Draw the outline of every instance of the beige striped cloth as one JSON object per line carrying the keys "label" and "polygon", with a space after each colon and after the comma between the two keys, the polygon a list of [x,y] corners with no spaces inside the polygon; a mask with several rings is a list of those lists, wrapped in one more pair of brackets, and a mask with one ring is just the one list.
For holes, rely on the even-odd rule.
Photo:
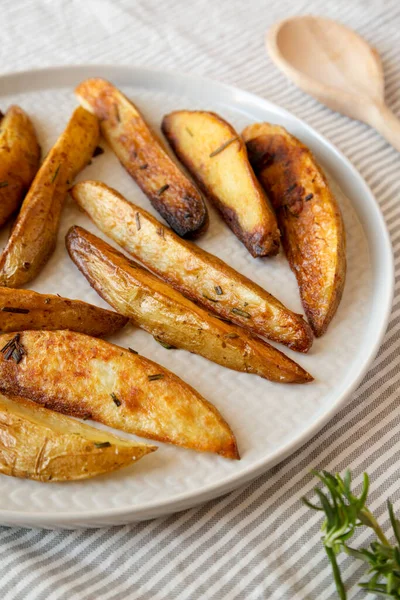
{"label": "beige striped cloth", "polygon": [[[264,52],[264,33],[277,20],[292,14],[314,13],[338,19],[363,35],[382,54],[387,82],[387,100],[392,109],[400,116],[400,0],[252,0],[197,0],[193,2],[178,0],[2,0],[0,7],[1,38],[0,49],[0,69],[2,73],[54,64],[99,63],[134,64],[206,75],[254,92],[292,111],[332,141],[350,159],[370,185],[381,206],[392,237],[396,261],[396,293],[389,328],[379,354],[370,371],[345,408],[317,436],[292,456],[257,480],[223,498],[174,516],[122,527],[95,530],[55,531],[0,528],[0,600],[226,600],[327,600],[336,597],[329,565],[319,542],[320,515],[312,513],[299,502],[299,497],[311,490],[313,483],[308,471],[313,467],[340,470],[350,466],[358,477],[366,468],[373,479],[370,505],[389,530],[385,500],[390,495],[400,513],[400,421],[399,398],[400,364],[400,308],[399,285],[400,247],[400,155],[369,127],[334,113],[296,89],[271,63]],[[358,562],[345,557],[340,563],[353,600],[367,597],[356,585],[364,569]]]}

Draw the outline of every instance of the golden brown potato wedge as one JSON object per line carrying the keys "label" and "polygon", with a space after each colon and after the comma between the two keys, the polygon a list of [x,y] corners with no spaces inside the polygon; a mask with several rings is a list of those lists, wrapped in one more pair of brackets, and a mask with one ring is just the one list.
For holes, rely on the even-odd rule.
{"label": "golden brown potato wedge", "polygon": [[0,287],[0,332],[14,332],[26,330],[52,330],[67,329],[95,336],[106,336],[111,335],[126,325],[128,319],[121,315],[78,300],[73,300],[49,294],[42,294],[29,290]]}
{"label": "golden brown potato wedge", "polygon": [[118,429],[141,436],[201,451],[214,452],[229,458],[239,458],[234,435],[218,411],[192,388],[165,368],[130,351],[99,339],[69,331],[26,331],[19,334],[0,334],[0,391],[9,395],[25,397],[56,411],[73,416],[92,419]]}
{"label": "golden brown potato wedge", "polygon": [[297,279],[304,308],[315,335],[320,336],[325,332],[340,303],[345,282],[346,266],[345,243],[345,231],[340,209],[335,198],[330,189],[326,178],[310,150],[296,138],[287,132],[283,127],[262,123],[249,126],[243,132],[252,165],[260,180],[270,197],[277,213],[279,225],[282,232],[284,248],[290,265]]}
{"label": "golden brown potato wedge", "polygon": [[0,393],[0,473],[11,476],[31,479],[43,482],[71,481],[89,478],[116,470],[130,465],[147,454],[156,450],[156,447],[126,440],[69,418],[40,406],[36,403],[23,398],[7,397]]}
{"label": "golden brown potato wedge", "polygon": [[76,176],[90,161],[99,138],[99,127],[97,118],[79,106],[73,114],[64,132],[48,154],[34,180],[24,201],[8,242],[0,258],[0,285],[11,287],[19,287],[31,281],[41,270],[53,252],[55,247],[61,212],[68,189]]}
{"label": "golden brown potato wedge", "polygon": [[39,167],[41,153],[33,124],[27,114],[17,106],[11,106],[0,120],[0,228],[4,225],[20,206],[27,191]]}
{"label": "golden brown potato wedge", "polygon": [[273,296],[214,256],[203,250],[190,241],[183,240],[141,208],[126,201],[119,193],[100,182],[86,181],[76,184],[70,192],[78,204],[91,218],[100,229],[150,269],[187,297],[211,311],[255,333],[284,344],[296,351],[307,352],[311,346],[313,337],[310,327],[301,316],[292,312]]}
{"label": "golden brown potato wedge", "polygon": [[109,82],[98,78],[85,80],[75,90],[78,99],[85,108],[94,112],[100,120],[102,133],[122,164],[149,199],[154,207],[176,232],[181,236],[197,237],[208,228],[208,212],[200,192],[172,160],[155,134],[150,128],[136,106]]}
{"label": "golden brown potato wedge", "polygon": [[265,194],[255,176],[249,163],[245,145],[235,130],[224,120],[215,113],[202,111],[183,111],[173,112],[163,118],[162,130],[176,154],[201,187],[206,195],[216,206],[232,230],[254,257],[278,254],[280,235],[275,215]]}
{"label": "golden brown potato wedge", "polygon": [[221,320],[193,303],[178,292],[95,236],[80,227],[73,227],[67,235],[66,244],[71,257],[97,292],[112,306],[121,313],[129,317],[135,325],[145,329],[164,345],[184,349],[198,354],[225,367],[244,372],[253,373],[272,381],[291,383],[302,383],[313,380],[311,376],[297,364],[265,342],[253,337],[244,330],[230,323]]}

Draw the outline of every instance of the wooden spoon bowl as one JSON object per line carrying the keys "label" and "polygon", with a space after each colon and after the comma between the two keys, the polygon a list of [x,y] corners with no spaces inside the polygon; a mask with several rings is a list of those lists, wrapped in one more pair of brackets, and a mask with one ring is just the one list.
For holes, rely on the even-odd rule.
{"label": "wooden spoon bowl", "polygon": [[367,123],[379,131],[396,149],[400,151],[400,122],[384,102],[384,75],[379,54],[360,36],[350,29],[333,20],[311,16],[301,16],[286,19],[274,25],[267,34],[267,48],[271,58],[280,69],[299,87],[333,110]]}

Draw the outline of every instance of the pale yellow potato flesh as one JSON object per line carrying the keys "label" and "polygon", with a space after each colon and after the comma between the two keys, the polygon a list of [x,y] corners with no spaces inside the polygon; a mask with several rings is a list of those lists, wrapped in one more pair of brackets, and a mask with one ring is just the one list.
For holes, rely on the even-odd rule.
{"label": "pale yellow potato flesh", "polygon": [[100,182],[92,181],[84,181],[76,184],[71,191],[73,198],[101,230],[151,270],[187,297],[212,312],[241,326],[254,333],[286,345],[296,351],[307,352],[312,344],[313,336],[310,328],[302,316],[291,311],[272,295],[216,257],[202,249],[192,242],[183,240],[146,211],[129,202],[113,189]]}
{"label": "pale yellow potato flesh", "polygon": [[114,334],[128,322],[127,318],[114,312],[106,310],[79,300],[74,300],[50,294],[43,294],[30,290],[0,287],[0,332],[14,332],[26,330],[52,330],[67,329],[95,336],[105,336]]}
{"label": "pale yellow potato flesh", "polygon": [[48,154],[38,172],[24,200],[6,246],[0,258],[0,285],[8,287],[19,287],[35,278],[49,259],[55,248],[61,213],[68,189],[76,176],[90,161],[99,139],[99,126],[97,118],[80,106],[74,112],[65,130]]}
{"label": "pale yellow potato flesh", "polygon": [[215,113],[203,111],[191,111],[183,110],[171,113],[165,116],[162,122],[162,130],[177,156],[195,179],[207,196],[216,206],[232,230],[254,257],[278,254],[280,235],[275,215],[263,190],[257,180],[248,160],[246,148],[241,138],[232,126]]}
{"label": "pale yellow potato flesh", "polygon": [[41,153],[33,124],[27,114],[19,106],[11,106],[0,120],[0,228],[4,225],[20,206],[27,191],[39,167]]}
{"label": "pale yellow potato flesh", "polygon": [[[206,401],[201,395],[171,372],[157,364],[128,350],[96,338],[69,331],[26,331],[19,334],[0,334],[0,386],[0,391],[8,395],[25,397],[58,412],[82,418],[89,418],[115,428],[144,437],[200,451],[217,453],[228,458],[239,458],[235,437],[229,427],[215,407]],[[9,350],[16,344],[23,351],[22,357],[9,356]]]}
{"label": "pale yellow potato flesh", "polygon": [[346,272],[346,246],[344,225],[340,209],[323,172],[312,153],[306,146],[282,127],[265,123],[251,125],[244,130],[243,137],[247,143],[250,160],[262,184],[269,194],[277,214],[279,225],[282,232],[282,243],[290,265],[297,279],[301,297],[305,311],[314,333],[318,337],[324,333],[338,308],[344,288]]}
{"label": "pale yellow potato flesh", "polygon": [[134,324],[146,330],[162,343],[196,353],[225,367],[244,372],[253,373],[272,381],[284,383],[303,383],[313,380],[311,376],[298,365],[276,349],[260,339],[253,337],[241,328],[219,319],[193,303],[181,294],[92,234],[79,227],[73,227],[67,235],[66,244],[71,257],[96,291],[112,306],[119,312],[130,318]]}
{"label": "pale yellow potato flesh", "polygon": [[131,465],[147,454],[157,450],[154,446],[128,441],[42,407],[36,403],[20,397],[6,397],[0,393],[0,473],[15,477],[31,479],[42,482],[72,481],[86,479],[103,474]]}
{"label": "pale yellow potato flesh", "polygon": [[82,106],[91,111],[100,119],[102,133],[124,167],[146,195],[154,207],[169,224],[180,236],[197,237],[208,228],[208,213],[203,197],[198,189],[168,155],[161,141],[148,124],[136,106],[108,81],[94,77],[83,82],[76,88],[75,92]]}

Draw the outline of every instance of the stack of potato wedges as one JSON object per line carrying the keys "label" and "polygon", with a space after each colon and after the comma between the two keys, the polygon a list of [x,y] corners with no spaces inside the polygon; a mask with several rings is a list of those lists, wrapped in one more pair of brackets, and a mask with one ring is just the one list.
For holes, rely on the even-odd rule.
{"label": "stack of potato wedges", "polygon": [[[300,353],[308,352],[315,337],[324,334],[338,307],[344,287],[346,269],[344,228],[340,210],[323,172],[309,149],[282,127],[265,123],[249,125],[240,135],[222,118],[213,112],[180,110],[163,117],[161,128],[176,159],[150,127],[137,107],[112,84],[102,79],[87,79],[75,89],[80,104],[55,144],[40,165],[40,148],[32,121],[17,105],[0,115],[0,227],[16,216],[12,231],[0,258],[0,426],[7,434],[0,436],[0,473],[42,481],[64,481],[84,479],[124,467],[155,451],[157,447],[109,434],[81,421],[91,419],[126,433],[232,459],[240,459],[235,435],[218,410],[178,376],[129,348],[122,348],[100,338],[111,336],[129,322],[147,331],[165,348],[186,350],[230,369],[259,376],[275,383],[304,384],[314,379],[306,370],[266,340],[278,343]],[[209,219],[206,200],[215,206],[229,227],[256,260],[277,255],[281,244],[296,277],[307,320],[282,304],[277,298],[192,241],[207,230]],[[80,226],[71,227],[65,241],[69,256],[97,293],[113,308],[114,312],[77,300],[21,289],[43,270],[55,248],[67,192],[101,232],[119,245],[132,259]],[[102,182],[88,180],[73,184],[76,177],[98,153],[100,134],[164,220],[158,220]]]}

